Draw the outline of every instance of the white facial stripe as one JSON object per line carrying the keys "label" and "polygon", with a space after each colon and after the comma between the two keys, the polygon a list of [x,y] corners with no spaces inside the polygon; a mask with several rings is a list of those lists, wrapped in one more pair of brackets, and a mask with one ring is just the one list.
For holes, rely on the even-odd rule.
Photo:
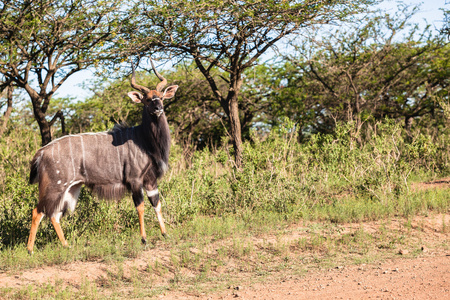
{"label": "white facial stripe", "polygon": [[147,196],[150,197],[157,195],[159,193],[158,190],[159,189],[154,189],[156,190],[148,191],[147,192]]}

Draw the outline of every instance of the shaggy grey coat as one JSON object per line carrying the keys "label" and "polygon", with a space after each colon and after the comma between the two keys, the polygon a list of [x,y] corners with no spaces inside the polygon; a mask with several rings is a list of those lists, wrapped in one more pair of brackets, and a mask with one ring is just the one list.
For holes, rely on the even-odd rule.
{"label": "shaggy grey coat", "polygon": [[75,207],[81,185],[84,184],[89,187],[102,198],[111,199],[120,199],[128,189],[137,194],[144,188],[148,191],[156,189],[156,180],[162,176],[167,169],[170,145],[170,138],[169,129],[165,115],[157,116],[148,114],[144,108],[143,123],[139,126],[128,128],[117,126],[110,132],[88,133],[65,136],[50,143],[39,150],[34,157],[31,164],[30,183],[39,183],[46,191],[40,194],[45,198],[39,200],[37,210],[49,217],[61,217],[69,208],[72,212]]}

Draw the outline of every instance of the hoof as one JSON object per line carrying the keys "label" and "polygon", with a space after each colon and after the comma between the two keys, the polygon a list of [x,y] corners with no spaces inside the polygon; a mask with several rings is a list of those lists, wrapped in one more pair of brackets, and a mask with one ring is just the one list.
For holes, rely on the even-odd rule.
{"label": "hoof", "polygon": [[147,242],[146,238],[142,238],[141,241],[143,245],[147,245]]}
{"label": "hoof", "polygon": [[30,256],[33,255],[33,251],[28,249],[28,253]]}
{"label": "hoof", "polygon": [[165,239],[169,238],[169,235],[166,233],[162,233],[162,235]]}

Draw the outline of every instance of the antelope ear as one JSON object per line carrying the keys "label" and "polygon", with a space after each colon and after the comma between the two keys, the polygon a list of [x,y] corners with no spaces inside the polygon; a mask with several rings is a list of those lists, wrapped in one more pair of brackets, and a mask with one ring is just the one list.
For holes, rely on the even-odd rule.
{"label": "antelope ear", "polygon": [[143,100],[143,95],[138,92],[134,91],[130,92],[128,92],[127,95],[131,98],[133,102],[137,103],[141,103],[142,98]]}
{"label": "antelope ear", "polygon": [[174,86],[169,86],[164,92],[163,97],[162,95],[162,100],[173,98],[178,88],[178,85],[172,85]]}

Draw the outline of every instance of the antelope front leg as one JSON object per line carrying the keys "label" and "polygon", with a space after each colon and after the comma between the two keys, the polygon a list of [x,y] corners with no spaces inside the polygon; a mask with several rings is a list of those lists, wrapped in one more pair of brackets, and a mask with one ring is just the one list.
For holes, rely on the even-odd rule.
{"label": "antelope front leg", "polygon": [[141,240],[144,245],[147,243],[145,228],[144,219],[144,213],[145,209],[144,204],[144,197],[142,191],[138,191],[140,192],[133,193],[132,195],[135,206],[138,214],[140,230]]}
{"label": "antelope front leg", "polygon": [[148,198],[152,205],[154,209],[160,226],[161,232],[164,237],[166,237],[166,231],[163,216],[162,218],[161,206],[161,202],[160,202],[158,189],[153,189],[155,190],[147,191],[147,194]]}

